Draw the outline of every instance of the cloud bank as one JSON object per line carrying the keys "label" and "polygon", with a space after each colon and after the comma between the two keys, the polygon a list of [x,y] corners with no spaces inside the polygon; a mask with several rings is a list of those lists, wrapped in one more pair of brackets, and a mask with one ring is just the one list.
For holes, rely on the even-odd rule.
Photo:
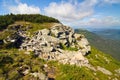
{"label": "cloud bank", "polygon": [[15,1],[17,5],[11,5],[3,4],[6,5],[6,6],[10,13],[19,14],[39,14],[41,12],[39,7],[31,5],[25,4],[27,3],[22,3],[18,0],[15,0]]}
{"label": "cloud bank", "polygon": [[58,3],[54,2],[50,3],[49,6],[45,7],[44,10],[45,10],[45,14],[49,15],[53,17],[55,17],[63,21],[72,21],[82,19],[85,17],[92,15],[94,13],[94,9],[93,9],[96,4],[97,4],[97,0],[86,0],[80,3],[79,3],[75,0],[76,1],[62,2]]}
{"label": "cloud bank", "polygon": [[[97,27],[105,27],[116,26],[120,25],[120,19],[117,18],[117,19],[111,16],[103,16],[105,15],[98,17],[91,17],[95,15],[96,15],[95,9],[94,9],[96,6],[103,5],[99,7],[103,7],[105,5],[109,5],[116,4],[120,3],[120,0],[83,0],[82,2],[78,2],[78,0],[68,0],[68,2],[64,2],[62,1],[58,3],[56,2],[51,2],[48,6],[44,8],[45,14],[56,18],[60,20],[62,22],[66,24],[72,26],[70,25],[75,26],[79,26],[86,27],[84,26]],[[83,20],[85,19],[87,18],[87,20]]]}
{"label": "cloud bank", "polygon": [[[120,26],[120,19],[112,16],[101,16],[101,18],[92,17],[86,20],[75,21],[72,24],[68,24],[76,27],[75,28],[116,28]],[[77,26],[77,27],[76,26]],[[79,27],[78,27],[79,26]]]}

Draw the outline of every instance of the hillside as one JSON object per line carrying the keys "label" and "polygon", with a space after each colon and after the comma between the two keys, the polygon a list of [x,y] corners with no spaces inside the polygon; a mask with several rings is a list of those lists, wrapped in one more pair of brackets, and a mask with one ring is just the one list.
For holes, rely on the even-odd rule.
{"label": "hillside", "polygon": [[106,38],[114,40],[119,40],[120,42],[120,29],[101,29],[97,30],[98,29],[92,31],[92,32],[104,38]]}
{"label": "hillside", "polygon": [[[67,26],[64,25],[59,22],[56,23],[56,21],[50,22],[43,21],[42,23],[29,21],[19,20],[21,21],[16,21],[11,24],[6,24],[9,25],[4,27],[0,32],[0,80],[119,80],[120,78],[120,62],[116,60],[109,55],[102,52],[96,48],[90,45],[87,39],[83,34],[79,34],[75,33],[73,29],[71,27]],[[20,15],[24,18],[26,17],[23,15],[24,16]],[[48,16],[46,19],[49,18]]]}
{"label": "hillside", "polygon": [[0,15],[0,30],[6,29],[8,25],[12,24],[17,21],[24,21],[36,23],[40,23],[51,22],[49,23],[54,22],[59,23],[59,21],[57,19],[43,15],[37,14],[21,14],[23,15],[19,14],[15,14],[17,15],[11,14],[7,14],[9,15]]}
{"label": "hillside", "polygon": [[[103,69],[103,72],[102,72],[98,70],[96,71],[94,71],[86,67],[81,67],[73,65],[65,64],[61,64],[55,61],[46,61],[37,57],[35,57],[31,54],[32,55],[25,54],[25,52],[23,51],[19,51],[15,49],[5,50],[1,50],[0,53],[0,72],[0,80],[6,80],[4,79],[14,80],[12,79],[19,80],[21,79],[26,80],[31,80],[29,79],[39,80],[39,76],[41,79],[45,79],[45,77],[49,77],[49,79],[62,80],[62,79],[67,80],[86,80],[115,80],[113,79],[119,80],[120,78],[120,63],[112,58],[112,57],[100,51],[95,48],[92,47],[92,53],[89,55],[87,57],[91,64],[96,68],[99,66],[100,66],[110,71],[110,75],[105,73],[104,72],[107,71]],[[38,77],[34,76],[35,73],[40,73],[37,75],[39,75]],[[112,72],[112,76],[111,74]]]}
{"label": "hillside", "polygon": [[[118,40],[113,40],[115,39],[111,40],[113,39],[108,39],[101,37],[101,36],[94,33],[90,32],[86,30],[78,29],[80,30],[75,30],[77,33],[84,34],[87,38],[89,42],[90,42],[92,46],[94,46],[100,50],[111,55],[115,58],[119,60],[120,60],[120,48],[119,50],[120,45],[120,41]],[[103,34],[105,33],[100,33]]]}

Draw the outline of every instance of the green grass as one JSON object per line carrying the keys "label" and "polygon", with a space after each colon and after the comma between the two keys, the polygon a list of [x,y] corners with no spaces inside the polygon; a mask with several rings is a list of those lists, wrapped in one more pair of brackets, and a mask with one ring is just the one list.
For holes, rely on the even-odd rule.
{"label": "green grass", "polygon": [[91,74],[92,71],[85,67],[78,67],[74,65],[70,65],[66,64],[66,65],[61,64],[59,67],[59,71],[60,71],[56,78],[58,80],[93,80],[95,78],[93,74]]}
{"label": "green grass", "polygon": [[[110,71],[114,73],[114,70],[119,69],[120,68],[120,62],[116,60],[113,58],[110,55],[106,54],[98,50],[98,49],[95,48],[95,47],[92,47],[91,54],[86,57],[89,59],[90,62],[93,66],[100,66],[105,68]],[[106,60],[106,59],[108,59]],[[107,61],[108,60],[108,61]]]}
{"label": "green grass", "polygon": [[9,25],[7,29],[3,31],[0,32],[0,40],[5,39],[9,36],[10,36],[16,32],[16,31],[12,29],[17,25],[21,25],[23,26],[19,29],[22,30],[28,30],[26,32],[28,33],[26,34],[33,35],[35,34],[33,33],[39,30],[47,28],[48,29],[54,25],[54,23],[34,23],[22,21],[17,21],[13,24]]}
{"label": "green grass", "polygon": [[61,43],[62,44],[60,44],[62,49],[64,50],[73,51],[78,51],[78,48],[76,47],[68,47],[65,45]]}
{"label": "green grass", "polygon": [[44,61],[44,60],[38,58],[34,58],[33,56],[27,54],[23,54],[26,52],[24,51],[19,51],[16,49],[11,49],[7,50],[1,50],[0,53],[0,78],[3,78],[11,80],[16,79],[20,78],[19,79],[26,77],[21,75],[17,72],[20,70],[20,67],[25,67],[25,66],[29,68],[30,70],[30,72],[42,72],[42,71],[44,72],[41,67],[42,67],[45,62]]}
{"label": "green grass", "polygon": [[111,55],[113,57],[119,60],[120,60],[120,48],[119,50],[120,46],[120,41],[118,40],[114,40],[103,38],[103,37],[89,31],[80,29],[76,29],[75,32],[78,33],[85,35],[85,36],[88,40],[90,42],[90,46],[91,45],[97,48],[101,51]]}
{"label": "green grass", "polygon": [[34,33],[35,32],[42,29],[47,28],[48,29],[53,26],[54,23],[34,23],[22,21],[16,21],[16,22],[8,27],[9,30],[12,26],[13,28],[15,24],[24,26],[22,28],[22,30],[26,30],[24,29],[29,28],[27,31],[27,32],[29,35],[33,35]]}
{"label": "green grass", "polygon": [[[20,74],[16,71],[19,71],[21,66],[24,67],[26,66],[27,67],[30,69],[30,72],[41,72],[45,73],[45,72],[42,68],[44,64],[47,64],[49,66],[49,70],[50,69],[54,68],[55,69],[55,73],[54,75],[56,80],[109,80],[108,77],[115,78],[115,76],[114,75],[110,76],[106,75],[99,71],[95,71],[97,72],[91,70],[86,67],[81,67],[74,65],[64,64],[66,65],[56,62],[58,61],[46,61],[37,57],[34,57],[30,51],[31,55],[25,54],[24,55],[25,51],[20,51],[16,49],[9,49],[7,50],[5,49],[0,51],[0,79],[2,80],[9,79],[13,80],[11,79],[31,79],[31,78],[35,79],[34,77],[28,74],[29,75],[24,76],[20,76]],[[112,71],[110,72],[115,73],[114,70],[118,69],[120,68],[120,64],[119,62],[115,60],[111,57],[109,55],[105,54],[102,52],[93,47],[92,48],[92,52],[86,57],[88,58],[90,62],[94,67],[99,66],[106,68],[106,69]],[[110,62],[111,63],[107,63],[107,61],[103,58],[106,57]],[[95,56],[97,53],[98,57]],[[116,77],[119,79],[120,77]]]}
{"label": "green grass", "polygon": [[30,32],[31,35],[35,32],[42,29],[47,28],[48,29],[53,26],[54,23],[40,23],[42,24],[36,23],[30,23],[30,24],[32,27],[32,29],[29,29],[28,32]]}
{"label": "green grass", "polygon": [[7,36],[9,36],[15,32],[13,31],[6,30],[2,32],[0,32],[0,40],[7,38]]}

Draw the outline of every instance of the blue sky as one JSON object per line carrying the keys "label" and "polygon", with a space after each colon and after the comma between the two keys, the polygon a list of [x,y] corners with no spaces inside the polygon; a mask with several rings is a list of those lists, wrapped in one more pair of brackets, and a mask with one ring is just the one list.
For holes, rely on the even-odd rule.
{"label": "blue sky", "polygon": [[71,26],[72,27],[79,28],[83,27],[81,28],[120,28],[120,0],[0,0],[0,15],[9,14],[7,13],[22,14],[43,14],[49,16],[54,17],[58,19],[64,24]]}

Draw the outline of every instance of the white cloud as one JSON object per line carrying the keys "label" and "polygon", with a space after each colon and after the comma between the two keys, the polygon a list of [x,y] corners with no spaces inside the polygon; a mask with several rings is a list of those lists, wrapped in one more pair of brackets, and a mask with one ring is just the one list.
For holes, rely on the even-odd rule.
{"label": "white cloud", "polygon": [[98,6],[102,4],[106,5],[107,4],[116,4],[120,3],[120,0],[84,0],[81,2],[76,1],[78,0],[69,0],[69,2],[58,2],[60,3],[53,2],[49,4],[50,5],[44,8],[45,14],[49,15],[50,16],[54,17],[58,19],[62,22],[67,25],[73,26],[77,26],[88,27],[86,26],[95,27],[107,27],[116,26],[120,25],[120,19],[117,18],[117,19],[111,16],[102,16],[94,17],[92,16],[96,15],[94,7],[95,8],[97,6]]}
{"label": "white cloud", "polygon": [[28,5],[25,3],[21,3],[20,0],[16,0],[14,1],[18,4],[16,5],[10,5],[6,4],[6,6],[10,13],[19,14],[39,14],[40,12],[40,8],[32,5]]}
{"label": "white cloud", "polygon": [[49,15],[50,16],[55,17],[62,21],[72,21],[82,19],[85,17],[92,15],[94,13],[94,9],[93,9],[96,4],[97,4],[97,0],[84,0],[83,2],[79,3],[78,4],[77,0],[73,1],[73,0],[68,1],[70,2],[62,2],[58,3],[54,2],[50,3],[49,6],[48,6],[44,8],[45,14]]}
{"label": "white cloud", "polygon": [[108,3],[113,4],[120,3],[120,0],[102,0],[104,4],[105,3]]}
{"label": "white cloud", "polygon": [[86,20],[84,21],[75,22],[77,23],[75,25],[86,27],[94,27],[96,28],[107,27],[105,28],[110,27],[119,26],[120,24],[120,19],[110,16],[106,16],[106,17],[97,18],[93,17],[87,20],[86,22]]}
{"label": "white cloud", "polygon": [[20,3],[16,6],[9,6],[9,8],[8,8],[11,13],[20,14],[31,14],[40,13],[40,11],[39,7],[31,6],[29,6],[25,3]]}
{"label": "white cloud", "polygon": [[[32,6],[25,3],[21,3],[20,0],[14,0],[14,2],[16,4],[10,4],[6,3],[8,4],[5,3],[8,1],[4,0],[4,6],[8,6],[7,7],[10,13],[21,14],[27,14],[44,13],[46,15],[54,17],[58,19],[63,23],[67,25],[74,26],[89,26],[93,27],[114,26],[120,25],[120,19],[108,16],[107,17],[103,17],[104,15],[105,14],[100,14],[103,15],[102,17],[98,16],[97,18],[95,15],[100,13],[94,12],[97,10],[93,9],[97,6],[102,7],[105,5],[108,4],[116,4],[120,3],[120,0],[80,0],[82,1],[74,0],[68,0],[68,2],[67,2],[63,0],[60,1],[62,2],[53,2],[49,3],[49,5],[43,8],[42,12],[41,12],[39,7],[35,6]],[[98,6],[102,4],[103,6]],[[13,0],[9,0],[12,1],[13,1]]]}

